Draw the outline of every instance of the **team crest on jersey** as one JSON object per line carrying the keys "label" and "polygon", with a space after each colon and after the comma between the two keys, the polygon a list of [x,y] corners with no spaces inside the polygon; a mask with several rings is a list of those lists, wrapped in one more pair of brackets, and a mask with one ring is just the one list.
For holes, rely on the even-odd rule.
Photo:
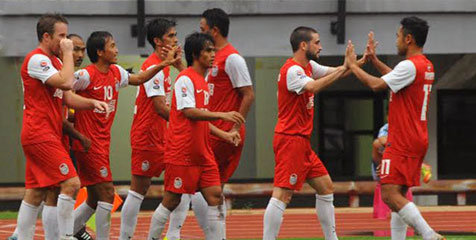
{"label": "team crest on jersey", "polygon": [[178,189],[182,187],[182,179],[180,177],[176,177],[174,180],[174,186],[177,190]]}
{"label": "team crest on jersey", "polygon": [[295,185],[297,182],[298,177],[297,174],[294,173],[290,175],[289,182],[291,185]]}
{"label": "team crest on jersey", "polygon": [[106,167],[104,166],[102,166],[99,171],[100,171],[100,175],[104,178],[106,178],[108,175],[108,171]]}
{"label": "team crest on jersey", "polygon": [[44,72],[45,71],[46,71],[50,69],[49,65],[48,67],[48,62],[46,61],[42,61],[40,62],[40,66]]}
{"label": "team crest on jersey", "polygon": [[218,66],[216,65],[215,64],[212,68],[211,75],[214,77],[216,77],[218,73]]}
{"label": "team crest on jersey", "polygon": [[59,169],[62,175],[67,175],[69,172],[69,168],[67,164],[66,163],[62,163],[59,165]]}
{"label": "team crest on jersey", "polygon": [[141,168],[143,172],[145,172],[149,170],[150,166],[149,161],[145,160],[142,162]]}
{"label": "team crest on jersey", "polygon": [[120,81],[115,77],[114,76],[115,86],[116,91],[119,91],[120,87]]}

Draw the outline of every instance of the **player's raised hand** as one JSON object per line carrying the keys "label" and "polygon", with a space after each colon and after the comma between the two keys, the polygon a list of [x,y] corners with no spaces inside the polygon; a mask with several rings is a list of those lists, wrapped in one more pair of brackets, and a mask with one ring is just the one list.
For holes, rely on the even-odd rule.
{"label": "player's raised hand", "polygon": [[236,124],[243,124],[245,121],[244,117],[238,112],[234,111],[230,111],[232,112],[222,112],[220,117],[222,120],[232,122]]}
{"label": "player's raised hand", "polygon": [[166,55],[163,57],[165,58],[164,61],[170,65],[173,65],[180,61],[181,63],[181,54],[176,54],[178,53],[180,48],[179,46],[175,46],[173,47],[169,45],[165,45],[167,46],[162,47],[162,55]]}
{"label": "player's raised hand", "polygon": [[177,70],[182,71],[184,68],[185,70],[185,65],[183,64],[182,57],[183,51],[180,45],[177,45],[177,49],[175,57],[177,58],[177,60],[176,62],[172,64]]}
{"label": "player's raised hand", "polygon": [[356,59],[357,57],[355,53],[354,46],[351,41],[350,39],[348,42],[348,44],[346,50],[346,57],[345,64],[349,65],[347,66],[351,66],[355,64],[356,64]]}
{"label": "player's raised hand", "polygon": [[95,100],[91,100],[93,101],[94,108],[102,112],[105,112],[106,114],[106,118],[108,118],[111,110],[108,105],[108,104],[102,101]]}
{"label": "player's raised hand", "polygon": [[60,41],[60,50],[61,50],[63,54],[68,53],[72,53],[72,52],[74,48],[72,40],[65,38]]}
{"label": "player's raised hand", "polygon": [[372,31],[371,30],[368,34],[368,39],[365,52],[364,51],[364,56],[365,54],[367,58],[365,59],[371,60],[375,58],[376,58],[376,48],[378,45],[378,41],[375,41],[374,36],[374,32]]}

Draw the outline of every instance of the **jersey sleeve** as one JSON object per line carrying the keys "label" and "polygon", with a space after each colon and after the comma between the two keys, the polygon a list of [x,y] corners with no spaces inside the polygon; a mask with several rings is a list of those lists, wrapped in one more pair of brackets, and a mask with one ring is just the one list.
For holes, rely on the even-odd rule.
{"label": "jersey sleeve", "polygon": [[388,123],[387,123],[381,127],[379,131],[378,136],[379,138],[384,136],[388,136]]}
{"label": "jersey sleeve", "polygon": [[316,62],[312,60],[310,62],[312,70],[312,77],[313,79],[317,79],[323,77],[327,75],[329,68],[329,67],[321,65]]}
{"label": "jersey sleeve", "polygon": [[175,84],[175,90],[174,88],[177,106],[177,110],[181,110],[187,108],[195,108],[196,106],[194,91],[194,86],[190,78],[186,76],[180,76],[182,77],[178,78]]}
{"label": "jersey sleeve", "polygon": [[416,68],[414,64],[409,60],[404,60],[399,63],[392,71],[381,77],[386,83],[391,90],[395,93],[396,93],[400,90],[409,85],[415,80],[416,74]]}
{"label": "jersey sleeve", "polygon": [[119,88],[122,88],[128,86],[129,80],[129,72],[120,66],[116,64],[115,67],[116,65],[118,69],[120,74],[120,81]]}
{"label": "jersey sleeve", "polygon": [[231,81],[233,88],[245,87],[246,86],[251,86],[252,84],[250,75],[244,58],[238,54],[235,53],[228,56],[225,62],[225,71],[228,75]]}
{"label": "jersey sleeve", "polygon": [[80,69],[74,73],[74,79],[73,86],[72,90],[79,91],[85,90],[89,85],[90,83],[90,77],[89,72],[85,69]]}
{"label": "jersey sleeve", "polygon": [[[161,70],[150,80],[144,83],[143,82],[144,87],[147,97],[161,96],[165,96],[164,84],[165,76],[163,71]],[[147,69],[149,69],[154,66],[152,66]]]}
{"label": "jersey sleeve", "polygon": [[50,59],[46,56],[42,54],[34,54],[29,60],[27,67],[28,75],[33,78],[39,80],[43,83],[47,83],[45,82],[52,76],[58,72],[58,71],[53,65]]}
{"label": "jersey sleeve", "polygon": [[294,92],[298,94],[302,94],[303,93],[303,89],[306,84],[311,81],[313,81],[313,79],[306,75],[303,68],[299,66],[295,65],[288,69],[286,77],[286,80],[288,91]]}

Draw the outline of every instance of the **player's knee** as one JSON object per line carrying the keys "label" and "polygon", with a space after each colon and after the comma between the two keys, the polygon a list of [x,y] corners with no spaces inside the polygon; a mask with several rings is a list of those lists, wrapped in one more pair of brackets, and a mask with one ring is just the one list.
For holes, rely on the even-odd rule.
{"label": "player's knee", "polygon": [[272,197],[277,199],[286,204],[289,204],[291,201],[293,195],[293,191],[288,189],[278,188],[274,188],[273,192]]}
{"label": "player's knee", "polygon": [[223,196],[221,192],[217,191],[210,194],[206,197],[206,200],[209,206],[215,206],[222,205],[223,203]]}
{"label": "player's knee", "polygon": [[65,194],[74,198],[79,190],[81,186],[81,184],[79,178],[75,177],[76,178],[72,178],[65,181],[61,184],[61,193],[64,194]]}

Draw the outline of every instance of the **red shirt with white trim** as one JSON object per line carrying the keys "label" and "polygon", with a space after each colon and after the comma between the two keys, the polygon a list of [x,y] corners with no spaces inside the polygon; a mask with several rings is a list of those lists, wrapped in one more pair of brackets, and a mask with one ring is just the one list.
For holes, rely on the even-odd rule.
{"label": "red shirt with white trim", "polygon": [[278,120],[275,129],[275,133],[291,135],[299,135],[307,137],[311,135],[313,125],[314,105],[314,94],[303,90],[304,86],[309,82],[326,75],[329,68],[321,65],[311,60],[307,66],[302,66],[291,58],[286,61],[286,62],[281,69],[278,78]]}
{"label": "red shirt with white trim", "polygon": [[172,102],[169,119],[169,127],[166,142],[165,163],[179,165],[193,166],[204,165],[212,165],[216,164],[209,142],[210,131],[209,126],[209,121],[197,121],[186,118],[181,110],[188,108],[195,108],[208,111],[209,99],[210,98],[208,86],[205,78],[190,67],[181,72],[178,76],[175,85],[172,97]]}
{"label": "red shirt with white trim", "polygon": [[416,55],[401,62],[389,73],[381,77],[391,90],[388,121],[389,126],[386,153],[411,157],[424,157],[426,153],[428,146],[427,111],[433,82],[434,82],[434,71],[432,62],[427,59],[424,55]]}
{"label": "red shirt with white trim", "polygon": [[[213,66],[210,70],[207,77],[211,97],[209,109],[214,112],[222,112],[239,111],[242,99],[242,97],[237,89],[238,88],[252,85],[251,79],[245,60],[231,44],[227,44],[225,47],[217,51],[214,60]],[[220,120],[216,120],[211,122],[217,127],[225,131],[229,131],[233,127],[233,123]],[[218,137],[212,136],[214,138]]]}
{"label": "red shirt with white trim", "polygon": [[61,89],[52,87],[46,84],[47,80],[62,68],[62,64],[58,57],[52,56],[48,56],[42,49],[38,48],[29,53],[25,58],[21,68],[21,74],[24,96],[23,121],[21,135],[21,143],[25,145],[51,141],[61,141],[62,135],[63,92]]}
{"label": "red shirt with white trim", "polygon": [[[157,151],[163,152],[165,149],[165,135],[167,128],[167,121],[156,113],[152,98],[156,96],[166,96],[166,105],[170,106],[171,84],[169,67],[166,67],[155,75],[152,80],[146,82],[139,86],[134,109],[134,117],[131,129],[130,136],[132,149],[140,150]],[[141,67],[141,71],[145,71],[163,61],[154,52],[146,60]]]}
{"label": "red shirt with white trim", "polygon": [[[107,119],[106,112],[97,109],[91,110],[77,110],[75,113],[75,128],[82,134],[90,139],[92,144],[88,152],[107,155],[109,154],[110,140],[110,131],[116,112],[119,89],[127,86],[129,77],[128,72],[118,65],[110,65],[108,73],[100,72],[93,63],[85,68],[75,72],[75,81],[73,87],[77,94],[84,97],[106,102],[111,111]],[[85,151],[79,140],[74,139],[72,149],[76,151]]]}

